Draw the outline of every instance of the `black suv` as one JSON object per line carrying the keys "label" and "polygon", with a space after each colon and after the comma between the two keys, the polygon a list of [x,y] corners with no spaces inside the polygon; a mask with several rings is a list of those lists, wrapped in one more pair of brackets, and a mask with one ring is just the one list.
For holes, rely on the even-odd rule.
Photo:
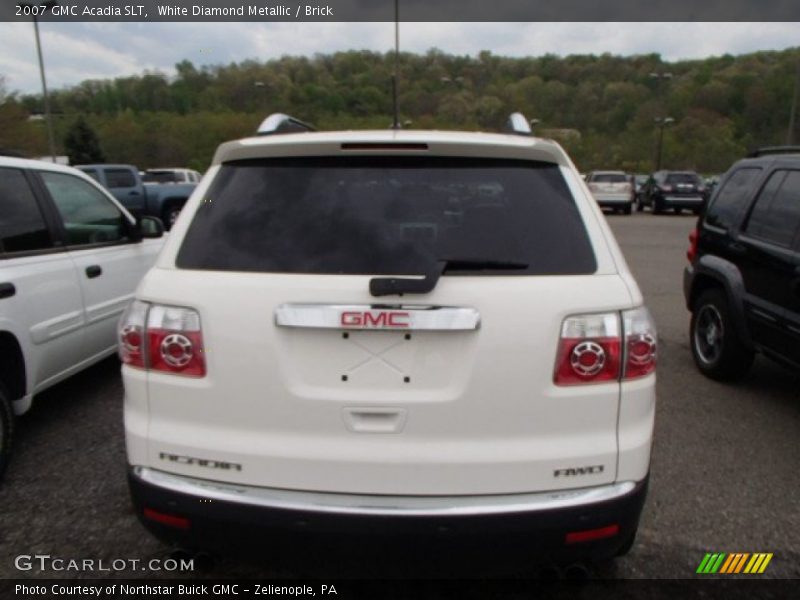
{"label": "black suv", "polygon": [[637,211],[641,211],[645,205],[651,207],[654,214],[660,214],[671,208],[677,215],[685,208],[699,215],[709,196],[709,189],[697,173],[693,171],[660,171],[653,173],[644,185],[638,199]]}
{"label": "black suv", "polygon": [[738,162],[724,175],[706,212],[690,235],[689,264],[684,273],[684,293],[688,308],[692,313],[690,333],[692,353],[701,373],[715,379],[730,380],[744,374],[751,364],[756,350],[794,368],[800,368],[800,146],[763,149]]}

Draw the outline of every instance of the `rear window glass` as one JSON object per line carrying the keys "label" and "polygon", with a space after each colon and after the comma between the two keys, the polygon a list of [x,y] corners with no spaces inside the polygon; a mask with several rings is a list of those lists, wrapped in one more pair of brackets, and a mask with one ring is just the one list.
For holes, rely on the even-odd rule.
{"label": "rear window glass", "polygon": [[131,171],[124,169],[108,169],[105,171],[108,188],[117,188],[134,187],[136,184],[136,179]]}
{"label": "rear window glass", "polygon": [[146,171],[142,179],[146,183],[172,183],[181,181],[179,174],[171,171]]}
{"label": "rear window glass", "polygon": [[702,183],[698,175],[691,173],[673,173],[667,175],[665,182],[669,184],[700,184]]}
{"label": "rear window glass", "polygon": [[600,183],[625,183],[629,181],[628,177],[623,174],[594,174],[591,178],[591,182]]}
{"label": "rear window glass", "polygon": [[197,209],[176,260],[179,268],[290,273],[411,275],[427,272],[435,261],[445,259],[508,261],[528,264],[527,269],[479,272],[483,274],[582,274],[596,271],[595,258],[577,207],[557,165],[527,161],[429,157],[354,157],[263,159],[231,162],[222,166],[204,200]]}

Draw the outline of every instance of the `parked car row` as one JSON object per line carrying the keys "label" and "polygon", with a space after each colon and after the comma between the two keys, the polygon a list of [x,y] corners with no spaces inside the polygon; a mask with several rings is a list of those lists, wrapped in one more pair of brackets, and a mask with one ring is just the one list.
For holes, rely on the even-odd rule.
{"label": "parked car row", "polygon": [[633,207],[640,213],[645,207],[649,207],[655,215],[671,210],[678,214],[683,210],[690,210],[696,214],[700,213],[710,197],[711,187],[694,171],[672,171],[662,170],[649,175],[631,175],[621,171],[592,171],[585,176],[585,180],[599,206],[626,214],[631,214]]}
{"label": "parked car row", "polygon": [[146,171],[144,179],[136,167],[124,164],[88,164],[76,166],[109,190],[114,197],[134,216],[145,215],[159,217],[167,230],[171,229],[178,215],[199,181],[199,172],[182,169],[169,169]]}

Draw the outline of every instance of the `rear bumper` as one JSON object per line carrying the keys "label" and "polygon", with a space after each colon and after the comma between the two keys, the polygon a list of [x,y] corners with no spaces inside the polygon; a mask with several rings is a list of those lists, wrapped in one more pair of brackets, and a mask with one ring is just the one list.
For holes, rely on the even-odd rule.
{"label": "rear bumper", "polygon": [[670,207],[687,208],[696,209],[702,207],[705,201],[705,198],[701,196],[686,196],[669,195],[661,197],[664,206]]}
{"label": "rear bumper", "polygon": [[595,199],[600,206],[612,206],[616,207],[628,205],[633,203],[633,196],[629,192],[624,194],[595,194]]}
{"label": "rear bumper", "polygon": [[[635,533],[647,491],[647,480],[556,492],[479,496],[373,496],[290,491],[220,483],[180,476],[141,467],[132,467],[129,472],[130,489],[137,514],[144,526],[162,540],[189,548],[239,551],[243,548],[263,546],[265,539],[284,533],[295,536],[304,532],[323,535],[424,537],[501,536],[504,541],[524,541],[530,552],[550,559],[603,558],[614,556]],[[604,530],[609,534],[599,539],[567,543],[567,533]],[[151,511],[177,518],[158,521]]]}

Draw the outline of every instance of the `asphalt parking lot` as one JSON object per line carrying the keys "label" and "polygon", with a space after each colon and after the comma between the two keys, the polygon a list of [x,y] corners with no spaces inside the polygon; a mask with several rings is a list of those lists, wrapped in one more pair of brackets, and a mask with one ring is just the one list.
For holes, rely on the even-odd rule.
{"label": "asphalt parking lot", "polygon": [[[688,342],[688,314],[684,307],[681,286],[688,234],[694,223],[695,216],[654,216],[650,213],[608,217],[659,327],[658,409],[649,496],[635,548],[606,573],[623,578],[690,578],[706,552],[770,552],[775,554],[765,576],[800,578],[800,375],[758,358],[751,372],[737,385],[724,385],[705,379],[694,368]],[[18,421],[15,455],[0,489],[0,578],[54,576],[60,573],[16,570],[14,560],[19,554],[98,559],[166,557],[168,550],[148,535],[132,515],[125,478],[125,456],[121,412],[122,389],[118,363],[114,357],[38,396],[33,411]],[[212,573],[216,576],[246,576],[371,575],[370,557],[356,566],[332,562],[333,556],[323,553],[279,564],[257,557],[220,559]],[[436,566],[440,575],[457,571],[457,559],[440,556]],[[487,556],[486,571],[471,571],[477,577],[497,570]],[[395,575],[414,575],[400,566]],[[121,574],[154,577],[155,572]]]}

